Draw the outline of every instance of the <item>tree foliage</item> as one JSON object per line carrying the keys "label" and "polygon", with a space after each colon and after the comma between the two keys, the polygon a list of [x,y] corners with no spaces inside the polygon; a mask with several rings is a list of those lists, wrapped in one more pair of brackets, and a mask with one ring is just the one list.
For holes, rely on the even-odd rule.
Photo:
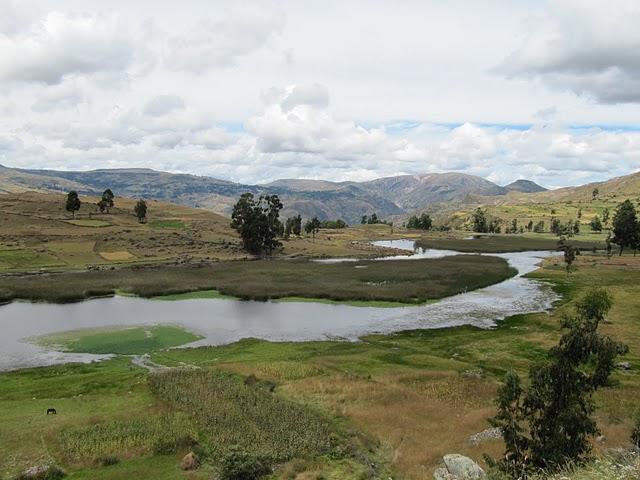
{"label": "tree foliage", "polygon": [[550,350],[546,361],[531,368],[529,375],[530,384],[526,389],[522,387],[519,376],[514,371],[508,374],[497,396],[497,414],[489,421],[492,425],[502,429],[506,448],[504,458],[498,462],[499,468],[513,478],[525,478],[529,473],[542,469],[557,469],[573,461],[581,461],[589,455],[591,446],[589,438],[599,433],[594,416],[595,407],[592,396],[596,390],[606,385],[613,370],[616,358],[628,351],[627,346],[599,333],[597,328],[612,306],[611,297],[606,290],[595,288],[577,302],[574,315],[565,317],[560,325],[566,330],[557,345]]}
{"label": "tree foliage", "polygon": [[318,232],[321,227],[321,223],[319,219],[317,217],[313,217],[313,218],[307,221],[304,228],[307,234],[311,233],[314,239],[317,232]]}
{"label": "tree foliage", "polygon": [[70,191],[67,195],[65,206],[66,211],[71,212],[73,217],[75,217],[75,212],[79,210],[82,202],[79,198],[77,191]]}
{"label": "tree foliage", "polygon": [[593,232],[601,232],[603,227],[602,222],[599,216],[597,215],[593,217],[593,218],[590,222],[590,227]]}
{"label": "tree foliage", "polygon": [[273,250],[281,246],[278,237],[283,231],[279,217],[279,213],[283,206],[277,195],[269,195],[261,196],[256,200],[252,193],[244,193],[233,207],[231,227],[240,234],[244,249],[251,253],[272,255]]}
{"label": "tree foliage", "polygon": [[622,254],[624,247],[637,249],[640,236],[640,228],[637,217],[637,213],[632,202],[628,199],[617,206],[612,221],[613,237],[612,241],[619,246],[619,255]]}
{"label": "tree foliage", "polygon": [[115,197],[111,189],[107,188],[103,193],[100,200],[97,204],[98,207],[101,213],[105,211],[109,214],[109,209],[114,206],[114,199]]}
{"label": "tree foliage", "polygon": [[412,229],[431,230],[432,226],[433,226],[433,222],[430,216],[426,213],[422,213],[420,216],[414,215],[409,218],[406,225],[407,228]]}
{"label": "tree foliage", "polygon": [[148,207],[144,199],[139,199],[135,205],[134,208],[134,213],[138,219],[139,222],[141,223],[146,219]]}

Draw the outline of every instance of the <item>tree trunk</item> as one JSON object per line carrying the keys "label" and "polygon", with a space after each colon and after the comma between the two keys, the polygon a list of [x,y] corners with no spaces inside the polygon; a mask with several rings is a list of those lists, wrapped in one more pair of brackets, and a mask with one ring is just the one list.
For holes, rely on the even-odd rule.
{"label": "tree trunk", "polygon": [[621,244],[619,252],[619,256],[621,256],[623,251],[623,247]]}

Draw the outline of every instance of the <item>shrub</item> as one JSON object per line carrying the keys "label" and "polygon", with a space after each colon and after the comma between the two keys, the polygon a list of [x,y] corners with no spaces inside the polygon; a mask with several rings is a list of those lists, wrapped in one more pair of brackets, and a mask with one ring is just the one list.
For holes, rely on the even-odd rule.
{"label": "shrub", "polygon": [[240,450],[237,448],[232,448],[223,458],[220,467],[220,480],[257,480],[271,473],[271,468],[265,459],[253,454]]}
{"label": "shrub", "polygon": [[96,459],[96,464],[97,464],[104,467],[118,464],[120,461],[118,457],[114,455],[108,455],[104,456],[101,456]]}
{"label": "shrub", "polygon": [[633,431],[632,430],[631,440],[633,444],[636,448],[640,448],[640,417],[637,418],[635,425]]}

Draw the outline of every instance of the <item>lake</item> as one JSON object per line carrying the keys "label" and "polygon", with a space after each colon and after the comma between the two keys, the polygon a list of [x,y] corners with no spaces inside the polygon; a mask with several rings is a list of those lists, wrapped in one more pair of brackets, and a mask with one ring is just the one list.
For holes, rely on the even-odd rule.
{"label": "lake", "polygon": [[[55,304],[16,302],[0,307],[0,320],[2,331],[0,338],[0,370],[6,370],[71,362],[87,362],[106,358],[100,355],[73,354],[49,350],[25,341],[29,337],[83,328],[153,324],[177,324],[205,338],[187,346],[220,345],[251,337],[274,341],[301,341],[336,339],[355,340],[369,333],[390,333],[410,329],[428,329],[466,325],[490,328],[507,316],[548,310],[557,297],[549,285],[525,278],[524,274],[533,271],[542,258],[556,254],[552,252],[519,252],[492,255],[504,258],[519,271],[517,276],[492,286],[446,298],[431,304],[393,308],[362,307],[306,302],[259,302],[228,299],[202,299],[162,301],[130,297],[99,298],[71,304]],[[419,258],[435,258],[458,254],[452,251],[431,249],[415,251],[413,242],[406,240],[373,242],[377,245],[412,251],[414,255],[382,258],[403,258],[409,260]],[[322,261],[353,261],[353,258]]]}

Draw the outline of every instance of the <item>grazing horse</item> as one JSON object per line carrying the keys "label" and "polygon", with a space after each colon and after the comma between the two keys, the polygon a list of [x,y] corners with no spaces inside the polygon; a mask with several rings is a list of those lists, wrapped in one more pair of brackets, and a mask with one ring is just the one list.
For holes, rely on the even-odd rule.
{"label": "grazing horse", "polygon": [[56,415],[57,413],[56,409],[54,408],[48,408],[46,412],[47,415],[51,414]]}

